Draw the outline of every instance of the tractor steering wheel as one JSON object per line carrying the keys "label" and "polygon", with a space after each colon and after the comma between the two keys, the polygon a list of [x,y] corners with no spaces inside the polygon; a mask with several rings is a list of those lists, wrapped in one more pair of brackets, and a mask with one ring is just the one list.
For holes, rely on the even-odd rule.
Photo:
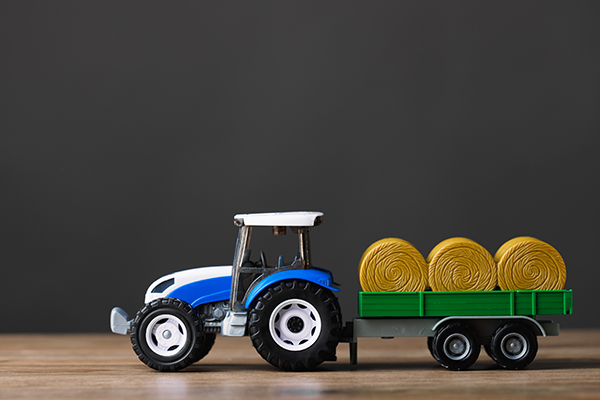
{"label": "tractor steering wheel", "polygon": [[262,264],[262,267],[265,268],[267,267],[266,257],[264,252],[262,250],[260,253],[260,260]]}

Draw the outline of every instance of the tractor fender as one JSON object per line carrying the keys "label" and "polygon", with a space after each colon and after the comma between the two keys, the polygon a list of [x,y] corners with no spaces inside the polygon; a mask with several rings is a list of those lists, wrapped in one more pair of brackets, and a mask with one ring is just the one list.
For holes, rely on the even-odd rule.
{"label": "tractor fender", "polygon": [[244,306],[249,309],[256,297],[266,288],[276,283],[284,280],[297,279],[308,281],[335,292],[339,292],[341,290],[334,285],[331,272],[323,269],[316,268],[312,268],[307,270],[302,269],[296,270],[290,270],[278,272],[268,276],[262,280],[248,293]]}

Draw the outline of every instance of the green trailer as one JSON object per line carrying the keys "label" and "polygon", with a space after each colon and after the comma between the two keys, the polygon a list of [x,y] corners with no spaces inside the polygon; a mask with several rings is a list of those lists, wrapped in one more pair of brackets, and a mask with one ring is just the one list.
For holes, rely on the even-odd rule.
{"label": "green trailer", "polygon": [[346,324],[343,340],[349,342],[351,363],[356,364],[358,337],[426,337],[430,353],[441,365],[452,370],[460,370],[468,368],[477,360],[482,346],[496,363],[506,369],[522,369],[532,362],[537,353],[537,336],[558,336],[559,325],[549,320],[539,320],[538,316],[572,314],[572,290],[529,291],[493,291],[452,292],[359,292],[359,317]]}

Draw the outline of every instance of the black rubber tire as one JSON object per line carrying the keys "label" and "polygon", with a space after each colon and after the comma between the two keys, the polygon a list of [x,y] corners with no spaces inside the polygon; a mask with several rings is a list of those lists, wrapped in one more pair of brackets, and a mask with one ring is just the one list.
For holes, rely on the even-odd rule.
{"label": "black rubber tire", "polygon": [[[137,314],[131,326],[131,332],[130,336],[133,349],[141,361],[151,368],[164,372],[180,370],[192,364],[206,354],[202,354],[205,337],[203,324],[189,305],[181,300],[170,298],[161,298],[146,304]],[[172,316],[179,319],[182,323],[179,329],[185,330],[187,337],[180,350],[168,356],[160,355],[153,351],[146,339],[146,333],[149,324],[162,314],[166,317]]]}
{"label": "black rubber tire", "polygon": [[427,337],[427,346],[429,351],[433,358],[437,360],[437,359],[433,351],[433,343],[434,337]]}
{"label": "black rubber tire", "polygon": [[[538,348],[537,337],[528,327],[521,323],[510,322],[498,328],[491,338],[490,349],[491,356],[498,365],[505,369],[510,369],[515,370],[524,368],[532,362],[536,357]],[[509,345],[511,341],[516,348],[510,350]]]}
{"label": "black rubber tire", "polygon": [[[329,290],[313,283],[302,280],[287,280],[276,283],[264,290],[259,296],[249,316],[249,331],[253,345],[257,351],[267,362],[280,369],[288,371],[300,371],[313,370],[324,361],[334,359],[342,327],[341,311],[337,300]],[[280,346],[272,336],[269,327],[271,315],[281,303],[294,299],[298,299],[306,302],[316,309],[321,320],[321,330],[315,342],[308,348],[297,351],[291,351]]]}
{"label": "black rubber tire", "polygon": [[216,334],[214,333],[207,333],[201,346],[200,352],[198,353],[197,358],[193,361],[196,362],[202,359],[209,353],[213,346],[215,342],[216,338]]}
{"label": "black rubber tire", "polygon": [[[444,367],[455,371],[467,369],[474,364],[480,354],[481,346],[480,341],[472,329],[466,324],[455,322],[440,328],[434,337],[432,344],[432,353],[435,359]],[[451,345],[455,343],[461,352],[453,353]]]}

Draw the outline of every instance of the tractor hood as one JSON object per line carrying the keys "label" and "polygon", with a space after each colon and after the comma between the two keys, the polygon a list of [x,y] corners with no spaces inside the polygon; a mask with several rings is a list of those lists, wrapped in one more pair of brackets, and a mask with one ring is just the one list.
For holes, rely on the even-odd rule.
{"label": "tractor hood", "polygon": [[[194,307],[204,298],[209,298],[218,297],[224,299],[229,298],[229,294],[231,282],[232,266],[211,266],[209,267],[202,267],[180,271],[166,275],[158,279],[150,285],[145,295],[145,303],[148,303],[156,299],[166,297],[173,297],[178,298],[187,302]],[[195,298],[189,298],[192,292],[196,292]],[[199,293],[197,289],[203,289]]]}

